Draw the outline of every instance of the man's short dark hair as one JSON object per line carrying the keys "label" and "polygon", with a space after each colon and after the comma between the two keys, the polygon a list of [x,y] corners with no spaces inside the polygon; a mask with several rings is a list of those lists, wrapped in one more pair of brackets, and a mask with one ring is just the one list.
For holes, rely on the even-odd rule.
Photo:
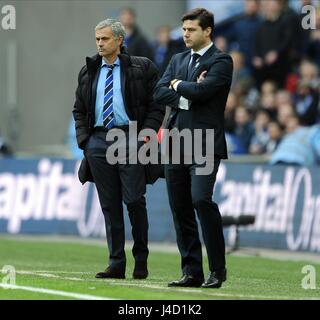
{"label": "man's short dark hair", "polygon": [[136,13],[134,9],[130,7],[122,7],[122,9],[121,7],[119,11],[120,13],[120,14],[124,12],[128,12],[129,14],[135,18],[136,17]]}
{"label": "man's short dark hair", "polygon": [[182,23],[186,20],[199,20],[199,24],[203,31],[209,27],[211,27],[212,31],[210,35],[211,40],[213,37],[214,21],[214,17],[213,13],[203,8],[196,8],[186,13],[182,18]]}

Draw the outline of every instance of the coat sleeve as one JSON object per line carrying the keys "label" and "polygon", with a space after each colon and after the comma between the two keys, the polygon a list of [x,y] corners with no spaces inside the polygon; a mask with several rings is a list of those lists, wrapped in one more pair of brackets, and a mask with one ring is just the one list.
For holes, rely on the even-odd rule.
{"label": "coat sleeve", "polygon": [[87,110],[85,105],[84,98],[82,95],[81,88],[81,80],[83,77],[86,71],[86,67],[83,67],[80,72],[78,78],[78,86],[76,90],[75,97],[75,101],[73,111],[72,111],[75,122],[76,136],[78,145],[80,149],[84,149],[87,141],[89,137],[88,122],[88,117]]}
{"label": "coat sleeve", "polygon": [[173,72],[174,56],[171,60],[165,72],[160,80],[157,84],[155,88],[154,96],[154,100],[159,104],[169,106],[173,108],[178,108],[181,95],[169,88],[170,83],[175,77]]}
{"label": "coat sleeve", "polygon": [[222,88],[227,86],[231,86],[233,69],[233,63],[230,55],[222,54],[216,58],[214,62],[208,72],[204,80],[200,83],[184,81],[180,82],[177,88],[177,93],[189,100],[196,102],[204,102],[213,98],[216,93]]}
{"label": "coat sleeve", "polygon": [[165,107],[162,105],[157,103],[153,98],[155,87],[159,79],[159,74],[157,69],[153,62],[149,61],[147,73],[147,90],[148,104],[148,108],[146,116],[143,123],[143,128],[150,128],[158,131],[162,123],[165,113]]}

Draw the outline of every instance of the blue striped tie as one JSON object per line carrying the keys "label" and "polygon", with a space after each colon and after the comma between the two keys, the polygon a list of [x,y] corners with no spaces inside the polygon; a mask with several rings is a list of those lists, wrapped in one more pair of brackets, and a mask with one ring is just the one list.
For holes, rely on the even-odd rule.
{"label": "blue striped tie", "polygon": [[103,123],[105,128],[109,129],[113,127],[114,125],[113,101],[113,69],[116,65],[107,65],[108,71],[106,78],[105,88],[104,95],[103,119]]}

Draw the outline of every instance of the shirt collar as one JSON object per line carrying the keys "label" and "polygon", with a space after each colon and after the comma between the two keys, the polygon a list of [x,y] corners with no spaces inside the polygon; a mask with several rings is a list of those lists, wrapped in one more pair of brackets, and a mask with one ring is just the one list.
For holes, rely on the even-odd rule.
{"label": "shirt collar", "polygon": [[192,49],[191,52],[191,56],[195,53],[200,54],[198,55],[202,56],[212,47],[213,43],[214,42],[209,42],[211,43],[207,46],[196,52]]}
{"label": "shirt collar", "polygon": [[[119,66],[120,65],[120,61],[119,57],[118,57],[113,64],[116,66]],[[102,58],[101,68],[105,66],[107,66],[107,65],[106,61]]]}

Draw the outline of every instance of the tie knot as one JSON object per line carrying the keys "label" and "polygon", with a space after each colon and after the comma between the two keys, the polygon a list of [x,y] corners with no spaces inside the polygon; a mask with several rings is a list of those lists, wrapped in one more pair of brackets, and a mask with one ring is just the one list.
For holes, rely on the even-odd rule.
{"label": "tie knot", "polygon": [[111,70],[113,70],[113,69],[115,66],[115,64],[110,65],[106,64],[106,67]]}
{"label": "tie knot", "polygon": [[197,59],[201,57],[200,54],[194,53],[192,56],[192,60],[195,62]]}

